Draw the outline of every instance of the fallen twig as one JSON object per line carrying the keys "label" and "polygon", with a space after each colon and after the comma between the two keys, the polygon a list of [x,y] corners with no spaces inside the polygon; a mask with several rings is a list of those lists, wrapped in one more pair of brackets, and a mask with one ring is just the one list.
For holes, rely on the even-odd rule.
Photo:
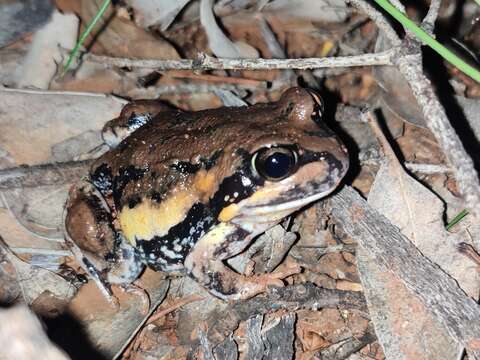
{"label": "fallen twig", "polygon": [[238,84],[218,84],[196,83],[184,83],[186,84],[166,85],[144,88],[137,88],[130,92],[129,95],[138,98],[153,98],[169,94],[186,94],[209,93],[214,93],[219,90],[229,91],[233,91],[240,94],[245,93],[247,89],[251,89],[251,86],[242,86]]}
{"label": "fallen twig", "polygon": [[226,336],[236,328],[240,322],[248,319],[256,315],[262,314],[281,309],[286,309],[290,311],[301,309],[339,308],[346,309],[357,309],[362,311],[366,311],[366,304],[362,293],[358,292],[327,289],[318,287],[310,282],[304,284],[292,285],[281,288],[273,288],[269,290],[265,296],[259,296],[240,302],[235,303],[224,309],[219,313],[213,313],[207,321],[208,337],[209,341],[213,344],[217,344],[224,340]]}
{"label": "fallen twig", "polygon": [[430,34],[433,35],[434,26],[438,15],[441,4],[441,0],[431,0],[429,9],[425,17],[422,22],[422,28]]}
{"label": "fallen twig", "polygon": [[194,294],[186,297],[179,300],[174,304],[163,309],[159,309],[150,317],[146,323],[146,324],[150,324],[164,317],[168,314],[190,303],[203,300],[203,298],[199,295]]}
{"label": "fallen twig", "polygon": [[83,56],[83,61],[90,61],[118,67],[126,67],[147,68],[159,70],[262,70],[285,69],[296,69],[300,70],[311,69],[339,67],[350,67],[384,65],[392,65],[395,52],[394,48],[383,52],[350,56],[318,58],[278,59],[235,59],[217,58],[211,57],[205,54],[200,54],[199,58],[194,60],[187,59],[175,60],[142,60],[101,56],[88,53]]}
{"label": "fallen twig", "polygon": [[23,188],[53,185],[58,185],[72,183],[77,181],[86,174],[89,166],[94,160],[85,160],[81,161],[73,161],[58,163],[45,164],[29,166],[22,166],[0,170],[0,190],[5,190],[15,188]]}

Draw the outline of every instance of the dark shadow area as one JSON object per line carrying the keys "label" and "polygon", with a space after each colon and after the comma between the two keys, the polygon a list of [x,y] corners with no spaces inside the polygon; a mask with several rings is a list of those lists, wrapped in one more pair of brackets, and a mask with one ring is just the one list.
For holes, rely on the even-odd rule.
{"label": "dark shadow area", "polygon": [[454,13],[445,21],[440,21],[442,20],[437,21],[435,31],[437,38],[440,42],[443,42],[445,36],[454,37],[459,35],[460,26],[462,22],[463,18],[463,10],[466,0],[457,0],[456,7]]}
{"label": "dark shadow area", "polygon": [[[349,165],[349,169],[342,182],[350,184],[360,172],[361,168],[359,161],[359,149],[357,144],[354,140],[341,126],[341,124],[334,120],[337,109],[337,105],[341,104],[341,99],[338,94],[329,91],[324,86],[320,92],[325,105],[324,114],[322,118],[327,126],[338,136],[348,149],[350,163]],[[360,119],[358,119],[359,123]]]}
{"label": "dark shadow area", "polygon": [[454,96],[454,91],[448,81],[447,73],[447,69],[443,62],[443,59],[431,49],[425,48],[423,53],[424,57],[424,68],[432,82],[437,95],[447,114],[449,120],[459,137],[468,153],[472,158],[476,170],[480,171],[480,140],[476,138],[474,133],[464,114],[463,110],[457,102]]}
{"label": "dark shadow area", "polygon": [[58,317],[50,319],[43,319],[43,321],[47,327],[47,333],[50,339],[67,353],[72,360],[107,360],[108,358],[99,353],[88,340],[87,335],[82,327],[75,318],[68,314],[64,314]]}

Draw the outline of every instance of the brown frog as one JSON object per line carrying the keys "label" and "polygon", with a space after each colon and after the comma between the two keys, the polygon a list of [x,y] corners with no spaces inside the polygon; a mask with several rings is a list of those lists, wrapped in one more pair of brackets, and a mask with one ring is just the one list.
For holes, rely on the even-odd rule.
{"label": "brown frog", "polygon": [[217,297],[230,300],[248,298],[264,291],[269,284],[281,285],[281,279],[300,270],[296,268],[284,271],[247,277],[230,270],[223,261],[241,252],[255,237],[300,208],[331,193],[338,185],[348,168],[348,153],[337,137],[321,122],[322,104],[318,96],[307,89],[291,88],[277,102],[237,108],[221,108],[195,112],[187,112],[169,108],[156,101],[136,101],[126,106],[119,117],[106,124],[103,139],[113,148],[94,162],[87,177],[71,190],[67,204],[65,220],[66,238],[90,275],[95,279],[106,295],[111,295],[109,284],[129,284],[137,278],[145,266],[162,271],[183,270]]}

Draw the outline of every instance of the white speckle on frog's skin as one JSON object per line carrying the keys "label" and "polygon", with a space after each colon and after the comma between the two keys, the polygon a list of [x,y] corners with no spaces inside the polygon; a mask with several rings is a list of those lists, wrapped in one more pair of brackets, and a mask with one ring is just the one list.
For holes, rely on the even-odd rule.
{"label": "white speckle on frog's skin", "polygon": [[234,192],[233,196],[236,198],[238,197],[239,193],[238,192]]}
{"label": "white speckle on frog's skin", "polygon": [[155,260],[156,259],[155,254],[151,253],[150,252],[149,257],[151,260]]}
{"label": "white speckle on frog's skin", "polygon": [[180,252],[182,250],[182,246],[178,244],[175,244],[173,248],[175,250],[173,251]]}
{"label": "white speckle on frog's skin", "polygon": [[224,201],[227,202],[230,198],[229,194],[228,196],[227,194],[224,198]]}
{"label": "white speckle on frog's skin", "polygon": [[169,249],[168,250],[166,246],[162,246],[160,249],[162,253],[162,254],[171,259],[178,259],[183,257],[181,254],[177,253],[176,252]]}
{"label": "white speckle on frog's skin", "polygon": [[250,179],[244,176],[242,176],[241,181],[242,181],[242,185],[245,186],[250,186],[252,183]]}

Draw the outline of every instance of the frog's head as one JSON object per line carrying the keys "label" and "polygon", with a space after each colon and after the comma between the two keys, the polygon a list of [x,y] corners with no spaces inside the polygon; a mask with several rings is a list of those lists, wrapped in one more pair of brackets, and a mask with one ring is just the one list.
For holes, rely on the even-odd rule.
{"label": "frog's head", "polygon": [[[235,193],[243,195],[241,200],[223,208],[219,215],[219,221],[230,221],[252,230],[256,229],[260,231],[300,208],[331,193],[338,185],[347,171],[349,164],[347,150],[337,137],[322,122],[321,117],[323,109],[321,99],[313,92],[299,88],[292,88],[283,94],[279,101],[266,107],[259,107],[254,114],[255,118],[248,130],[249,136],[237,154],[242,160],[241,170],[237,172],[236,189],[225,184],[223,191],[227,197],[232,198]],[[237,190],[240,185],[242,190]]]}

